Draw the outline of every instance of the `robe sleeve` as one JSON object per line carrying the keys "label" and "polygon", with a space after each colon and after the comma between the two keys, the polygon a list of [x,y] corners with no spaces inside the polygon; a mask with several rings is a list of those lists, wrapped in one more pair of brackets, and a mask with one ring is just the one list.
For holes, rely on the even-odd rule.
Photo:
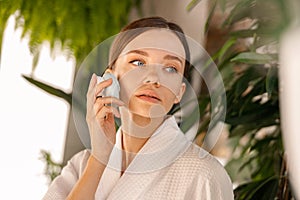
{"label": "robe sleeve", "polygon": [[[206,194],[200,199],[213,200],[233,200],[234,198],[233,192],[233,188],[232,184],[230,180],[225,173],[220,173],[222,174],[216,174],[216,176],[212,177],[211,176],[211,180],[207,180],[201,188],[202,194]],[[198,199],[200,198],[195,198]]]}
{"label": "robe sleeve", "polygon": [[234,200],[233,187],[231,180],[229,176],[223,167],[218,161],[214,160],[211,164],[211,165],[205,177],[202,176],[204,175],[200,175],[194,179],[194,182],[193,187],[194,185],[193,192],[190,193],[194,196],[188,199],[191,199],[212,200]]}
{"label": "robe sleeve", "polygon": [[68,195],[76,183],[83,172],[90,154],[88,150],[84,150],[76,154],[69,160],[67,164],[62,170],[60,175],[56,177],[50,185],[47,192],[46,193],[42,200],[65,200]]}

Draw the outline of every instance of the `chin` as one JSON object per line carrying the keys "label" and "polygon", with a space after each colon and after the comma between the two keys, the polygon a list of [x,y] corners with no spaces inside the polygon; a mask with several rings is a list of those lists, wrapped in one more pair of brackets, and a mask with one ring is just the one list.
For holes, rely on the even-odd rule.
{"label": "chin", "polygon": [[144,106],[137,105],[135,106],[130,107],[130,113],[137,115],[141,117],[150,118],[161,118],[165,116],[166,116],[167,112],[166,114],[165,109],[162,109],[162,106],[158,105],[154,105],[148,106],[150,105]]}

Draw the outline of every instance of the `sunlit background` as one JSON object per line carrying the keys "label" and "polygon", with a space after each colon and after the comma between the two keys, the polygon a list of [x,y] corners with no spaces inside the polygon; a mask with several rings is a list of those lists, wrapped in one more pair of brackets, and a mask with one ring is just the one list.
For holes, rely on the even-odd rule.
{"label": "sunlit background", "polygon": [[[58,161],[62,160],[66,128],[69,108],[67,103],[60,99],[49,95],[36,87],[28,83],[22,76],[22,74],[27,75],[31,73],[32,59],[28,46],[28,40],[24,39],[20,40],[21,30],[14,30],[14,19],[10,18],[9,22],[5,31],[2,49],[0,76],[0,131],[1,135],[0,144],[0,149],[1,166],[0,175],[1,199],[41,199],[46,191],[48,186],[48,180],[44,174],[45,163],[41,159],[41,150],[46,150],[51,152],[54,160]],[[40,60],[34,74],[36,78],[44,80],[67,91],[70,90],[72,82],[73,64],[72,60],[67,61],[65,57],[61,56],[57,56],[52,60],[49,49],[45,43],[45,48],[42,49]]]}

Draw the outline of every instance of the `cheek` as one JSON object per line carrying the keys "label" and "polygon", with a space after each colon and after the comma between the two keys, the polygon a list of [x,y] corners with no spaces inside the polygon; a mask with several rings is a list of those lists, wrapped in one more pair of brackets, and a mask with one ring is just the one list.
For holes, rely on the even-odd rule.
{"label": "cheek", "polygon": [[124,56],[120,56],[116,61],[114,65],[114,71],[118,78],[122,77],[125,73],[131,69],[131,66],[130,65]]}
{"label": "cheek", "polygon": [[120,76],[119,80],[120,84],[120,97],[123,102],[124,100],[124,102],[127,106],[129,103],[130,98],[133,96],[137,89],[141,86],[143,82],[144,76],[139,70],[135,70],[129,69],[131,70],[128,70],[121,75]]}
{"label": "cheek", "polygon": [[165,101],[164,105],[165,103],[165,108],[169,111],[171,109],[175,102],[176,96],[175,94],[170,91],[164,93],[165,95]]}
{"label": "cheek", "polygon": [[133,81],[133,75],[130,74],[132,73],[129,73],[131,70],[130,66],[128,65],[123,57],[119,57],[121,58],[118,58],[114,66],[114,70],[113,71],[114,73],[118,79],[120,86],[120,98],[124,103],[128,105],[129,99],[133,92],[134,91],[133,88],[135,88],[136,83],[137,82]]}

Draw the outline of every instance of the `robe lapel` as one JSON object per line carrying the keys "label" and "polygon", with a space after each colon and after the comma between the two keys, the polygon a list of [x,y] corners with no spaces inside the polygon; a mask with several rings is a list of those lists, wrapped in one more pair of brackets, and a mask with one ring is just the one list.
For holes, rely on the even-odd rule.
{"label": "robe lapel", "polygon": [[[143,195],[153,183],[158,179],[160,174],[160,170],[166,167],[171,165],[182,153],[184,153],[191,144],[185,137],[178,127],[174,117],[170,117],[160,126],[143,147],[130,164],[124,173],[121,178],[118,179],[116,184],[109,195],[107,199],[140,199]],[[102,180],[100,181],[104,184]]]}

